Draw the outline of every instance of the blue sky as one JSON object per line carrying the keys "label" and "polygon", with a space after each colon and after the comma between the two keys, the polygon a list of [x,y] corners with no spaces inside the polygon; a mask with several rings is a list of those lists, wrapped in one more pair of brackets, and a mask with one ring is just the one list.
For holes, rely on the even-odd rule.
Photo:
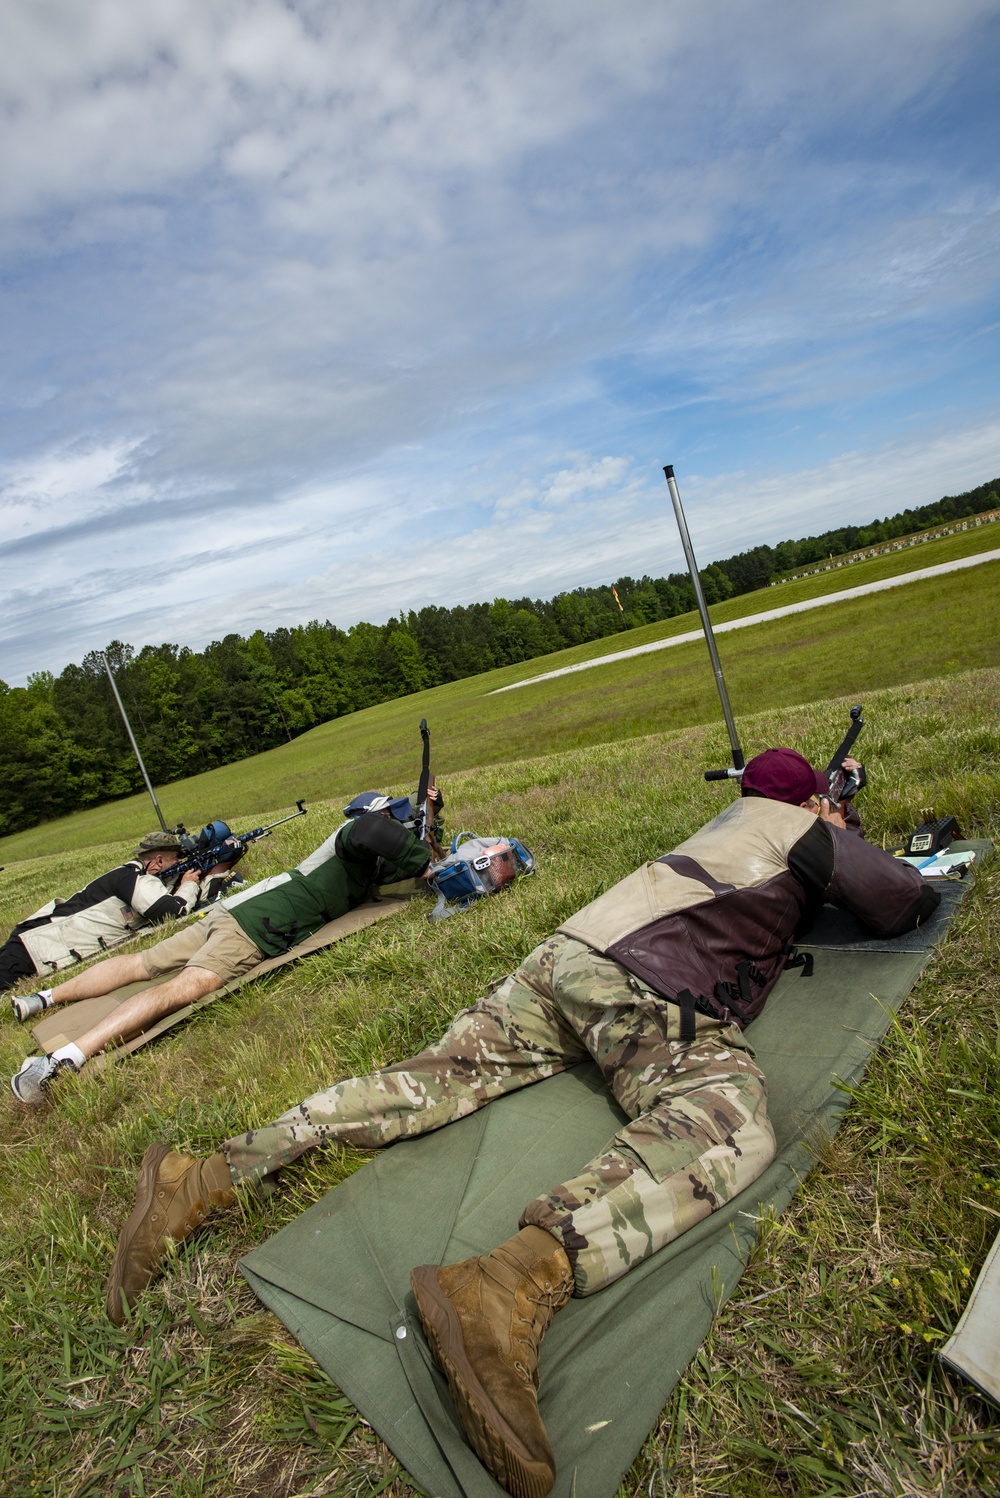
{"label": "blue sky", "polygon": [[322,3],[269,0],[7,0],[0,77],[4,106],[0,214],[3,315],[0,536],[6,561],[0,632],[0,676],[13,685],[117,639],[202,645],[226,633],[326,617],[343,626],[407,608],[554,591],[683,565],[660,467],[674,463],[700,559],[925,502],[1000,475],[1000,141],[997,76],[1000,6],[980,0],[847,0],[828,8],[774,0],[592,0]]}

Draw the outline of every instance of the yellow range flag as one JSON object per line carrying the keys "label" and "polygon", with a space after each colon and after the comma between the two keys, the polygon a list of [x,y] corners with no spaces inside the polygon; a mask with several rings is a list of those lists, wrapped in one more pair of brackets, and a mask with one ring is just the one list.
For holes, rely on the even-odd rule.
{"label": "yellow range flag", "polygon": [[620,612],[624,613],[623,607],[621,603],[616,589],[614,585],[611,586],[611,591],[614,597],[615,601],[619,608]]}

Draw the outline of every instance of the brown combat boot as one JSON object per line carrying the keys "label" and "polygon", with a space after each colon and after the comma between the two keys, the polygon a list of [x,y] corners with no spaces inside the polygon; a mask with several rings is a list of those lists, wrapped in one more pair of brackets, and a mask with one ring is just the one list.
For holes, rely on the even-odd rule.
{"label": "brown combat boot", "polygon": [[139,1293],[155,1278],[170,1243],[182,1243],[205,1219],[212,1207],[228,1206],[236,1199],[228,1164],[221,1152],[201,1160],[171,1152],[168,1145],[154,1144],[148,1148],[142,1160],[134,1207],[120,1235],[107,1284],[106,1313],[116,1326],[125,1323],[126,1303],[132,1308]]}
{"label": "brown combat boot", "polygon": [[411,1285],[433,1357],[447,1378],[451,1397],[469,1443],[491,1474],[515,1498],[544,1498],[555,1481],[555,1459],[537,1407],[538,1355],[541,1340],[556,1311],[570,1298],[574,1283],[569,1259],[557,1239],[538,1227],[527,1227],[485,1257],[477,1257],[449,1266],[423,1266],[412,1271]]}

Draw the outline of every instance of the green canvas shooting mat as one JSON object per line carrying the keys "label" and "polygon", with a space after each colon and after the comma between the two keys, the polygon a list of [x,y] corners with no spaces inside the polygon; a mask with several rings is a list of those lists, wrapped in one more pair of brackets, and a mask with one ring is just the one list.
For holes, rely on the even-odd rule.
{"label": "green canvas shooting mat", "polygon": [[[375,922],[397,913],[407,902],[405,897],[383,896],[379,901],[365,901],[346,914],[325,924],[311,936],[284,953],[264,960],[255,968],[198,1001],[174,1011],[131,1040],[91,1062],[92,1066],[136,1050],[227,994],[275,969],[319,951]],[[82,1000],[48,1011],[32,1029],[32,1033],[46,1055],[79,1038],[133,994],[167,981],[167,975],[157,980],[133,983],[122,987],[105,996]]]}
{"label": "green canvas shooting mat", "polygon": [[[555,1182],[571,1178],[606,1145],[625,1119],[590,1063],[519,1091],[426,1137],[397,1144],[371,1161],[240,1263],[251,1285],[385,1440],[417,1485],[438,1498],[495,1498],[501,1491],[465,1444],[442,1378],[429,1357],[409,1289],[409,1272],[416,1264],[453,1262],[486,1251],[513,1234],[523,1205]],[[556,1498],[610,1498],[740,1277],[752,1250],[757,1217],[778,1215],[788,1204],[848,1105],[839,1081],[853,1086],[948,924],[969,881],[946,885],[940,918],[912,936],[880,942],[829,908],[800,947],[815,956],[813,977],[785,973],[749,1034],[769,1081],[769,1108],[779,1148],[769,1169],[735,1200],[603,1292],[570,1302],[555,1319],[542,1348],[540,1409],[557,1457]]]}

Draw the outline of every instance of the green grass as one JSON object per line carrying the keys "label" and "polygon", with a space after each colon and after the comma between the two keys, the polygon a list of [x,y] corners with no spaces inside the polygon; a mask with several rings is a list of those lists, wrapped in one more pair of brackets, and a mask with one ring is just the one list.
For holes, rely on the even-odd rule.
{"label": "green grass", "polygon": [[[714,682],[700,641],[491,697],[494,688],[564,666],[688,631],[696,625],[696,616],[689,615],[406,697],[323,725],[284,746],[159,790],[167,821],[183,820],[190,828],[221,815],[240,829],[291,808],[296,797],[344,802],[362,788],[413,790],[419,765],[418,722],[425,715],[432,727],[436,770],[443,780],[460,770],[705,723],[718,714]],[[891,592],[839,604],[720,637],[719,646],[736,715],[834,695],[854,693],[1000,664],[1000,638],[993,622],[1000,588],[1000,561]],[[0,839],[0,864],[89,847],[105,862],[154,823],[145,793]],[[711,609],[718,623],[991,547],[999,528],[988,526],[828,574],[728,601]]]}
{"label": "green grass", "polygon": [[[102,1284],[144,1147],[160,1137],[197,1152],[272,1116],[331,1077],[369,1069],[412,1052],[580,904],[719,810],[732,791],[700,779],[701,766],[725,762],[725,737],[714,725],[595,743],[446,775],[450,825],[515,831],[539,854],[539,876],[435,929],[417,906],[315,957],[249,985],[120,1065],[70,1081],[38,1115],[0,1099],[0,1302],[0,1491],[12,1498],[83,1498],[136,1493],[164,1498],[412,1494],[391,1454],[243,1284],[235,1260],[363,1162],[351,1152],[325,1152],[286,1171],[281,1191],[228,1215],[182,1250],[172,1273],[143,1300],[137,1331],[114,1331],[102,1316]],[[619,1496],[897,1494],[971,1498],[998,1488],[995,1413],[933,1355],[954,1322],[997,1226],[1000,949],[995,915],[1000,876],[989,866],[871,1066],[844,1125],[790,1211],[764,1233],[754,1262],[622,1486]],[[955,675],[866,692],[865,756],[872,778],[862,806],[872,837],[896,840],[928,809],[956,813],[966,833],[997,837],[1000,800],[1000,670],[958,671],[969,633],[936,637],[933,611],[905,619],[909,636],[953,651]],[[791,741],[817,760],[841,736],[848,700],[822,700],[851,668],[838,654],[868,637],[868,651],[853,658],[854,678],[880,669],[899,620],[892,616],[881,635],[861,616],[840,637],[784,645],[792,665],[780,678],[807,706],[779,703],[741,720],[748,752]],[[95,850],[77,849],[8,869],[2,885],[8,922],[20,898],[70,886]],[[256,853],[255,875],[296,859],[335,821],[334,803],[285,829]],[[30,1047],[23,1031],[0,1021],[0,1075],[7,1076]],[[580,731],[570,712],[564,734]]]}

